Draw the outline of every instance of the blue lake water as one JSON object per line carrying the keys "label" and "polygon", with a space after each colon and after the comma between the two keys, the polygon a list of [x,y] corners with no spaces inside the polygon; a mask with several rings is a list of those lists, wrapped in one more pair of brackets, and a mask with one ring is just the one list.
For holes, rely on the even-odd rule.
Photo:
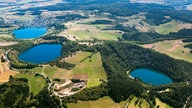
{"label": "blue lake water", "polygon": [[132,77],[141,79],[141,81],[148,84],[157,85],[170,84],[172,83],[172,79],[165,75],[160,73],[160,72],[154,70],[142,68],[141,69],[137,69],[133,70],[130,74]]}
{"label": "blue lake water", "polygon": [[26,51],[21,53],[21,54],[17,57],[21,60],[25,62],[28,62],[36,64],[47,63],[59,57],[61,54],[62,45],[60,44],[41,44],[36,46],[35,46],[27,50]]}
{"label": "blue lake water", "polygon": [[26,28],[14,30],[13,33],[15,34],[15,38],[20,39],[28,39],[37,38],[43,35],[47,32],[47,29],[45,28],[40,28],[35,27],[31,28]]}

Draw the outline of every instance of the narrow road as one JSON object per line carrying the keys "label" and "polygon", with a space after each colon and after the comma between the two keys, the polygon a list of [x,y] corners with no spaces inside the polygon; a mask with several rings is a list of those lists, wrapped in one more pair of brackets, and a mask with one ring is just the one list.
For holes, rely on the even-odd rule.
{"label": "narrow road", "polygon": [[5,53],[4,51],[5,58],[8,63],[10,63],[10,60],[8,58],[8,53],[12,50],[11,49],[7,50]]}
{"label": "narrow road", "polygon": [[184,108],[186,108],[188,101],[190,101],[190,99],[192,95],[192,93],[187,99],[183,107]]}

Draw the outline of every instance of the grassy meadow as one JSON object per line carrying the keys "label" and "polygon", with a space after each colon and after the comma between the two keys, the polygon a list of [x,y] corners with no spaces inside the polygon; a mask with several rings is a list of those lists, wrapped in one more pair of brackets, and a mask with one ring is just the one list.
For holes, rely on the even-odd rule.
{"label": "grassy meadow", "polygon": [[119,104],[114,102],[110,97],[106,96],[106,97],[101,98],[95,101],[78,101],[78,103],[73,103],[67,104],[68,108],[79,108],[80,105],[82,108],[121,108]]}
{"label": "grassy meadow", "polygon": [[102,40],[117,40],[118,37],[121,37],[122,33],[121,35],[118,30],[105,30],[103,29],[110,28],[115,25],[105,24],[90,24],[90,22],[92,22],[96,20],[97,19],[84,19],[86,20],[81,20],[81,24],[80,22],[73,22],[64,24],[68,27],[68,30],[64,32],[64,34],[68,34],[69,36],[69,34],[75,36],[76,39],[81,40],[91,40],[95,39]]}
{"label": "grassy meadow", "polygon": [[[139,98],[135,97],[133,97],[133,99],[128,103],[125,101],[123,101],[119,103],[115,103],[109,96],[106,96],[104,97],[94,101],[79,101],[76,103],[71,103],[67,104],[68,108],[79,108],[79,106],[80,106],[84,108],[149,108],[150,106],[148,102],[144,99]],[[156,104],[155,108],[173,108],[168,105],[162,102],[157,98],[154,100],[156,100]]]}
{"label": "grassy meadow", "polygon": [[154,50],[168,55],[176,59],[179,59],[184,60],[190,62],[192,62],[192,55],[190,53],[190,49],[188,48],[184,48],[184,46],[188,43],[183,43],[182,40],[165,40],[167,41],[158,42],[150,44],[145,44],[144,47],[147,48],[154,49]]}
{"label": "grassy meadow", "polygon": [[192,27],[192,25],[188,23],[179,22],[175,21],[173,21],[163,24],[160,25],[155,27],[155,31],[160,34],[166,35],[172,32],[178,32],[180,30],[185,28],[188,29]]}
{"label": "grassy meadow", "polygon": [[[87,57],[92,54],[91,53],[85,52],[80,52],[80,53],[72,57],[67,59],[66,62],[72,63],[77,65],[76,66],[75,68],[71,70],[71,74],[73,74],[73,78],[77,78],[84,79],[88,81],[87,84],[88,87],[100,85],[99,84],[102,82],[98,80],[101,79],[105,79],[103,80],[107,79],[107,77],[103,67],[102,68],[102,63],[100,53],[93,54],[91,58],[87,58]],[[86,58],[88,59],[85,59]],[[85,61],[82,61],[83,60]]]}
{"label": "grassy meadow", "polygon": [[44,79],[40,76],[34,76],[34,74],[23,74],[21,73],[16,75],[13,77],[20,78],[24,78],[28,79],[29,83],[30,91],[31,92],[35,95],[37,95],[44,87],[46,83],[46,80]]}

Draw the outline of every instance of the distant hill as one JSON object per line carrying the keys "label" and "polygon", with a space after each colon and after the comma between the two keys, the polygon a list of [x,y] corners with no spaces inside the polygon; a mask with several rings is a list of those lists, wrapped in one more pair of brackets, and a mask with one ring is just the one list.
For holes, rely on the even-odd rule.
{"label": "distant hill", "polygon": [[164,0],[130,0],[131,3],[151,3],[164,4],[165,3]]}
{"label": "distant hill", "polygon": [[49,1],[47,0],[0,0],[0,2],[9,3],[21,3],[19,2],[24,3],[34,2],[45,1]]}
{"label": "distant hill", "polygon": [[21,0],[1,0],[0,2],[6,2],[11,3],[15,3]]}

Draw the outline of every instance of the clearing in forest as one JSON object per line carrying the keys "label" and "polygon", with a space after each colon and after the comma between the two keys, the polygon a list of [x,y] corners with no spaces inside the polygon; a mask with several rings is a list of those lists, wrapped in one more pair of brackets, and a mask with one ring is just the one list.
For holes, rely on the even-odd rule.
{"label": "clearing in forest", "polygon": [[21,73],[14,76],[17,78],[24,78],[28,79],[29,86],[30,88],[30,93],[31,91],[34,95],[34,96],[38,94],[44,87],[46,83],[46,81],[43,77],[39,76],[35,76],[34,74],[24,73],[26,74],[23,73]]}

